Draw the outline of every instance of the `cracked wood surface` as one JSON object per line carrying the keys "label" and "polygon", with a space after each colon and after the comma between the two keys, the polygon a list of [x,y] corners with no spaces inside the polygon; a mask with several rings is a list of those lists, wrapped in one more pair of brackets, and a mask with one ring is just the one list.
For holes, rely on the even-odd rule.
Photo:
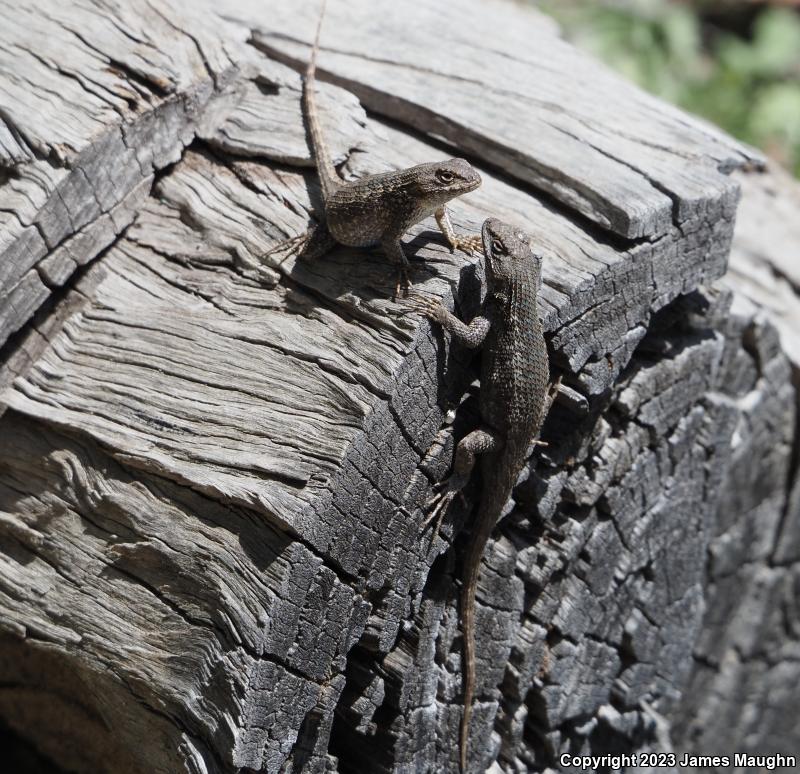
{"label": "cracked wood surface", "polygon": [[[154,6],[144,0],[129,3],[76,5],[60,3],[0,2],[3,25],[0,34],[0,344],[21,327],[78,266],[99,254],[131,221],[140,201],[133,208],[119,206],[137,190],[147,189],[155,171],[179,159],[209,99],[238,68],[234,56],[242,42],[230,27],[220,36],[221,20],[216,20],[216,30],[201,13],[189,26],[177,7],[166,1]],[[58,249],[63,252],[62,269],[56,276],[40,263]]]}
{"label": "cracked wood surface", "polygon": [[[0,432],[0,715],[66,767],[81,771],[413,771],[454,769],[461,688],[455,580],[469,513],[456,510],[433,546],[420,530],[423,504],[475,412],[468,358],[388,299],[395,276],[381,255],[342,248],[314,263],[271,248],[305,230],[318,197],[300,111],[300,77],[281,60],[305,55],[316,5],[216,3],[190,15],[159,3],[52,7],[34,23],[25,5],[3,9],[12,21],[0,37],[0,216],[6,216],[0,307],[6,337]],[[364,25],[345,24],[336,3],[325,25],[320,65],[339,85],[321,84],[320,105],[334,156],[345,178],[444,157],[461,147],[479,168],[485,185],[453,206],[457,228],[474,231],[490,213],[528,230],[545,256],[543,314],[554,365],[566,385],[544,434],[551,446],[522,474],[509,516],[490,545],[479,587],[479,678],[473,767],[518,771],[556,766],[560,752],[654,749],[658,736],[643,701],[674,723],[673,744],[693,752],[719,707],[686,690],[712,680],[733,728],[737,709],[731,674],[755,683],[757,669],[724,670],[726,653],[693,660],[693,649],[723,632],[718,648],[739,647],[713,611],[734,597],[728,570],[748,546],[750,617],[778,541],[783,564],[769,577],[782,589],[790,588],[797,532],[785,489],[792,470],[795,395],[775,330],[759,309],[706,286],[725,272],[739,190],[730,170],[759,162],[757,156],[715,130],[638,92],[561,42],[541,16],[511,4],[472,2],[443,29],[436,4],[418,0],[419,31],[397,38],[394,5],[352,7]],[[450,252],[423,222],[408,240],[417,289],[451,299],[469,316],[480,298],[479,264]],[[40,38],[33,61],[17,65],[23,30],[35,23]],[[789,744],[791,732],[752,728],[747,744]],[[488,13],[507,22],[490,42],[477,35]],[[770,653],[773,677],[786,676],[785,657]],[[435,26],[447,46],[432,46],[429,30]],[[524,118],[510,126],[512,99]],[[41,94],[47,108],[24,109]]]}
{"label": "cracked wood surface", "polygon": [[759,175],[738,175],[743,191],[742,203],[737,214],[736,237],[730,257],[730,268],[724,280],[726,285],[764,311],[780,333],[782,346],[790,358],[795,369],[800,367],[800,303],[800,223],[796,215],[800,210],[800,183],[778,167],[774,165],[767,173]]}

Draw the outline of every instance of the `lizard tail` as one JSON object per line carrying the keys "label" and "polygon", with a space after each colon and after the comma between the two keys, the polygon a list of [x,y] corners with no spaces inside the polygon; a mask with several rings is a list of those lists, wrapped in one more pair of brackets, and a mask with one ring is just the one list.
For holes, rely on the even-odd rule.
{"label": "lizard tail", "polygon": [[322,1],[317,30],[303,84],[303,96],[304,108],[311,138],[313,154],[317,168],[324,199],[326,202],[338,184],[338,179],[335,168],[320,125],[315,90],[316,63],[321,30],[326,8],[327,0]]}
{"label": "lizard tail", "polygon": [[463,711],[460,729],[460,771],[464,774],[467,769],[469,730],[472,711],[475,677],[475,627],[474,616],[477,579],[481,556],[478,554],[477,561],[473,560],[472,552],[470,552],[462,593],[462,619],[463,641]]}
{"label": "lizard tail", "polygon": [[485,548],[510,494],[518,472],[517,467],[511,463],[518,455],[519,450],[507,440],[505,450],[495,462],[502,474],[489,482],[484,477],[485,485],[478,510],[478,515],[464,566],[461,605],[464,662],[463,669],[463,711],[460,729],[460,769],[463,774],[467,772],[469,733],[475,687],[475,603],[478,579]]}
{"label": "lizard tail", "polygon": [[483,522],[474,537],[466,560],[462,590],[461,609],[463,640],[463,695],[463,711],[460,729],[460,768],[463,774],[467,769],[469,732],[475,686],[475,601],[478,577],[485,547],[492,532],[496,519],[490,519]]}

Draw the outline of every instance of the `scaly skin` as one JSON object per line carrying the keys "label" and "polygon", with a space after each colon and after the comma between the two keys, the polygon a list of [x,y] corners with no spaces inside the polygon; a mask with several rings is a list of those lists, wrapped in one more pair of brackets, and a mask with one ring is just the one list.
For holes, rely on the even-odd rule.
{"label": "scaly skin", "polygon": [[461,609],[464,644],[464,706],[460,734],[460,765],[463,772],[467,769],[469,730],[475,686],[475,597],[481,562],[486,544],[510,496],[531,444],[538,435],[548,409],[549,362],[537,305],[537,296],[541,283],[541,258],[533,254],[527,238],[516,229],[495,219],[489,219],[483,224],[482,239],[486,262],[487,296],[480,314],[467,326],[436,301],[415,296],[411,302],[414,307],[439,324],[467,347],[483,346],[480,397],[482,427],[466,436],[457,447],[453,472],[442,492],[431,502],[436,504],[430,516],[440,519],[445,510],[468,481],[477,455],[481,455],[482,492],[464,568]]}
{"label": "scaly skin", "polygon": [[323,0],[318,27],[304,81],[303,102],[324,201],[325,219],[310,237],[303,253],[306,257],[315,257],[327,251],[335,243],[356,247],[382,245],[388,257],[398,265],[404,285],[408,286],[408,262],[399,239],[410,227],[433,214],[452,249],[476,250],[479,246],[473,237],[458,238],[451,225],[445,204],[455,197],[476,189],[482,183],[479,174],[467,161],[458,158],[420,165],[399,171],[367,176],[358,180],[345,182],[337,174],[320,124],[315,94],[316,61],[321,27],[326,5]]}

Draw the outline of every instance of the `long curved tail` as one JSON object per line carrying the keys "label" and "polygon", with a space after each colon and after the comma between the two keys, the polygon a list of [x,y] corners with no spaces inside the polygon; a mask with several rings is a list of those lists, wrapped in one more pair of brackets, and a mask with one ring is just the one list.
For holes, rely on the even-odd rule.
{"label": "long curved tail", "polygon": [[317,30],[303,84],[303,96],[304,108],[311,138],[312,148],[325,202],[336,188],[339,182],[333,162],[319,122],[319,116],[316,102],[315,85],[316,63],[321,30],[328,0],[322,0]]}
{"label": "long curved tail", "polygon": [[460,729],[460,767],[462,774],[467,772],[469,733],[475,687],[475,602],[478,578],[486,545],[501,515],[513,488],[527,448],[527,442],[523,446],[508,437],[500,454],[483,460],[483,489],[468,553],[464,564],[461,604],[461,612],[463,639],[463,700],[464,706]]}
{"label": "long curved tail", "polygon": [[460,729],[460,767],[462,774],[467,771],[469,733],[475,685],[475,601],[478,577],[485,547],[495,525],[496,518],[483,518],[477,531],[473,536],[469,552],[465,563],[461,602],[461,609],[463,640],[463,711]]}
{"label": "long curved tail", "polygon": [[469,729],[472,711],[472,702],[474,693],[475,671],[475,630],[474,613],[477,578],[480,565],[480,554],[475,562],[472,549],[465,572],[461,603],[463,639],[463,711],[460,729],[460,769],[462,773],[466,772],[468,753]]}

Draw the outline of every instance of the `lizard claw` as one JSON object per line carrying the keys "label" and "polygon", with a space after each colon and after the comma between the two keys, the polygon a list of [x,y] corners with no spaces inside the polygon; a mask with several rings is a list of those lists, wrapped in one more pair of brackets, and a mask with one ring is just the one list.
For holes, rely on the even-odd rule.
{"label": "lizard claw", "polygon": [[448,510],[450,505],[457,496],[465,506],[466,500],[462,488],[456,483],[451,478],[441,482],[434,486],[434,491],[438,490],[436,494],[426,503],[425,508],[431,508],[432,509],[423,523],[423,530],[428,528],[431,523],[435,522],[434,528],[431,538],[431,543],[434,542],[439,533],[444,516]]}
{"label": "lizard claw", "polygon": [[444,308],[438,298],[426,296],[419,293],[413,293],[407,297],[404,303],[409,313],[417,313],[422,315],[431,320],[440,322]]}
{"label": "lizard claw", "polygon": [[266,251],[260,256],[262,259],[278,253],[287,252],[287,253],[297,249],[299,254],[309,241],[308,233],[304,233],[289,238],[274,245]]}
{"label": "lizard claw", "polygon": [[459,249],[469,254],[482,251],[483,242],[481,235],[471,235],[473,236],[457,237],[451,245],[451,254],[455,249]]}
{"label": "lizard claw", "polygon": [[443,518],[448,509],[450,504],[455,497],[457,493],[451,490],[433,498],[427,505],[435,504],[430,513],[423,523],[423,530],[428,528],[431,523],[435,521],[434,528],[431,537],[431,544],[434,542],[439,533]]}
{"label": "lizard claw", "polygon": [[409,267],[406,265],[400,265],[398,268],[398,273],[394,291],[393,300],[396,300],[401,297],[408,297],[411,286],[409,275]]}

